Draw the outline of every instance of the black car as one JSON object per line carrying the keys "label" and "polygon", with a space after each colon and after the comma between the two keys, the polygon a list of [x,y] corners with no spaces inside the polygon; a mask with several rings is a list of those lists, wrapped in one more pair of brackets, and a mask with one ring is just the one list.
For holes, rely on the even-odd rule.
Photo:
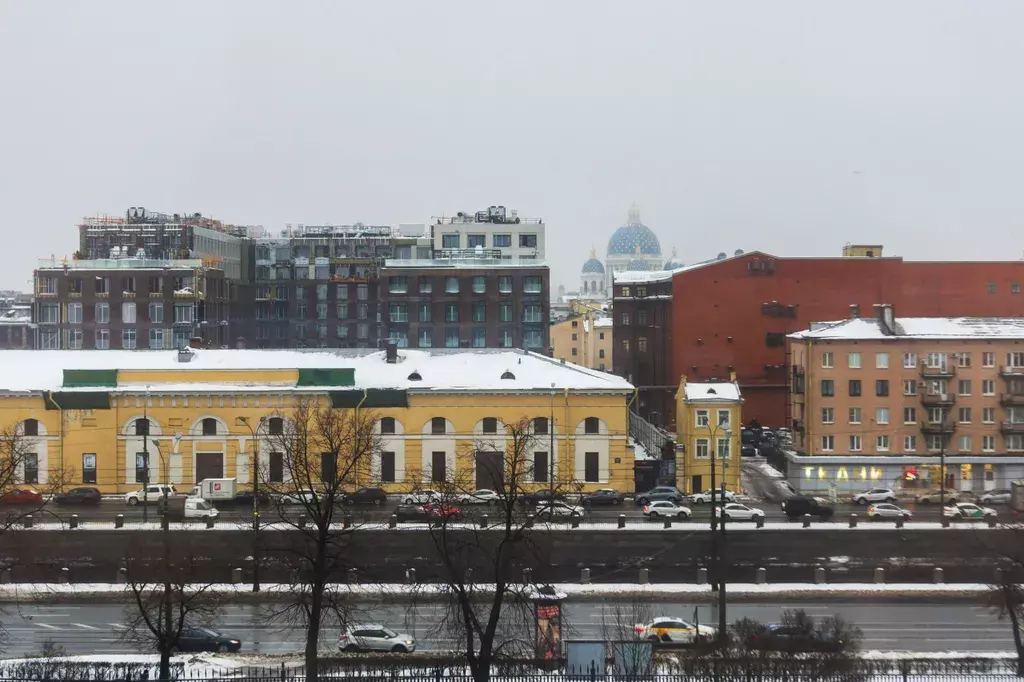
{"label": "black car", "polygon": [[843,642],[827,638],[817,631],[796,625],[774,624],[766,624],[747,637],[747,648],[770,651],[781,651],[799,653],[830,651],[838,650]]}
{"label": "black car", "polygon": [[426,522],[430,521],[430,516],[427,510],[421,505],[399,504],[394,513],[398,522]]}
{"label": "black car", "polygon": [[519,499],[519,502],[526,505],[535,506],[552,500],[563,501],[567,498],[564,494],[558,491],[553,491],[549,489],[545,489],[523,494]]}
{"label": "black car", "polygon": [[796,495],[785,500],[782,504],[782,510],[790,520],[796,520],[801,518],[806,515],[814,516],[823,521],[831,518],[834,514],[834,510],[823,498],[808,496]]}
{"label": "black car", "polygon": [[[236,495],[228,504],[244,508],[253,506],[254,502],[254,494],[252,490],[240,490]],[[260,492],[258,496],[259,502],[259,506],[263,507],[270,505],[272,499],[269,493]],[[224,504],[221,502],[217,502],[218,505]]]}
{"label": "black car", "polygon": [[53,498],[55,503],[62,506],[71,506],[75,505],[82,506],[98,506],[101,502],[101,493],[97,488],[89,487],[78,487],[56,495]]}
{"label": "black car", "polygon": [[758,455],[758,448],[750,443],[741,443],[741,455],[744,457],[754,457]]}
{"label": "black car", "polygon": [[241,647],[241,641],[205,627],[183,628],[179,635],[176,650],[184,652],[238,652]]}
{"label": "black car", "polygon": [[583,497],[583,502],[584,506],[617,506],[622,504],[623,500],[623,494],[617,490],[605,488],[590,493]]}
{"label": "black car", "polygon": [[344,504],[353,505],[383,505],[387,500],[386,492],[381,488],[377,487],[363,487],[350,494],[346,494],[343,499]]}

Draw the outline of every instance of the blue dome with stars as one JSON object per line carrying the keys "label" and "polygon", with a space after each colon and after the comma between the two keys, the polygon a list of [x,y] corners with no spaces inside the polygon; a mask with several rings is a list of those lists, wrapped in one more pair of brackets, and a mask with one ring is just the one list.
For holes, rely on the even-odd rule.
{"label": "blue dome with stars", "polygon": [[609,257],[639,254],[651,256],[661,256],[661,250],[659,241],[655,234],[645,225],[640,222],[639,208],[634,203],[629,212],[629,219],[627,224],[617,229],[609,240],[607,252]]}
{"label": "blue dome with stars", "polygon": [[663,269],[666,271],[674,270],[682,267],[685,265],[682,260],[678,259],[676,256],[676,251],[674,246],[672,250],[672,255],[665,264]]}
{"label": "blue dome with stars", "polygon": [[582,268],[582,274],[599,274],[603,275],[605,272],[605,268],[601,261],[591,256],[584,264]]}
{"label": "blue dome with stars", "polygon": [[626,267],[626,271],[635,272],[648,271],[650,268],[649,263],[642,259],[636,258],[631,260],[630,260]]}

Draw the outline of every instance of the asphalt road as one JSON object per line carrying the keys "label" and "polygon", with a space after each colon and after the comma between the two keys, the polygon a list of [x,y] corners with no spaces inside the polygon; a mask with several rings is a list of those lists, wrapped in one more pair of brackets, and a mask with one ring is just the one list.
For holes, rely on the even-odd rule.
{"label": "asphalt road", "polygon": [[[999,621],[986,607],[963,604],[916,604],[912,605],[825,603],[804,605],[806,611],[815,617],[839,614],[864,630],[864,649],[925,652],[938,651],[980,652],[1013,650],[1009,623]],[[11,607],[2,617],[8,638],[3,649],[6,656],[37,654],[48,640],[71,654],[137,653],[139,648],[122,640],[125,606],[112,604]],[[565,605],[566,639],[611,639],[638,622],[665,615],[694,619],[694,605],[683,603],[620,606],[606,603]],[[258,606],[229,606],[216,624],[216,628],[243,641],[243,651],[274,653],[299,652],[305,640],[301,630],[271,623]],[[400,606],[369,605],[356,617],[362,622],[378,622],[416,638],[421,649],[452,649],[454,641],[435,630],[443,615],[442,605]],[[782,610],[793,605],[765,603],[760,605],[740,604],[729,606],[729,621],[749,616],[767,623],[778,619]],[[702,605],[697,615],[701,623],[713,623],[716,617],[709,606]],[[335,646],[337,631],[324,634],[325,646]]]}

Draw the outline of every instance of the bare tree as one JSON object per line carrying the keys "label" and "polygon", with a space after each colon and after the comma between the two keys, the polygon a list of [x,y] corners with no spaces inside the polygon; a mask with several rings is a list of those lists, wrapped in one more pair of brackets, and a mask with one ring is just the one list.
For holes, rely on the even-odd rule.
{"label": "bare tree", "polygon": [[1015,648],[1018,657],[1016,673],[1018,677],[1024,677],[1024,643],[1021,629],[1024,624],[1024,588],[1018,583],[1013,582],[1012,577],[1004,573],[1004,578],[998,583],[993,585],[989,597],[989,603],[998,611],[1000,619],[1007,619],[1010,623],[1013,635]]}
{"label": "bare tree", "polygon": [[292,532],[268,536],[266,550],[291,568],[293,577],[291,599],[269,615],[271,619],[300,625],[306,632],[305,661],[307,680],[317,680],[320,637],[325,628],[346,623],[353,609],[343,590],[337,589],[337,583],[344,580],[353,564],[350,550],[356,526],[343,522],[340,509],[346,499],[346,491],[372,480],[375,457],[380,453],[380,437],[375,431],[376,415],[367,409],[338,409],[320,404],[314,399],[301,399],[285,419],[281,435],[270,436],[266,442],[282,463],[279,471],[271,471],[277,467],[260,467],[261,487],[272,495],[275,522],[286,525]]}
{"label": "bare tree", "polygon": [[[53,495],[63,490],[67,482],[71,480],[68,470],[58,468],[40,472],[34,437],[25,435],[23,423],[0,430],[0,497],[5,502],[0,509],[0,534],[25,522],[27,516],[46,513],[44,506]],[[40,474],[45,475],[45,483],[39,484]],[[39,493],[38,497],[31,495],[30,490]]]}
{"label": "bare tree", "polygon": [[188,629],[212,625],[220,612],[221,602],[208,583],[197,583],[194,579],[198,574],[198,568],[194,559],[190,557],[177,565],[165,563],[157,567],[145,565],[130,559],[126,561],[127,573],[127,584],[132,600],[125,608],[125,628],[120,635],[123,641],[130,642],[144,649],[155,648],[160,655],[159,680],[165,682],[171,679],[170,657],[179,646],[181,635]]}
{"label": "bare tree", "polygon": [[[523,583],[523,566],[542,562],[544,550],[537,541],[544,528],[550,508],[545,501],[538,509],[527,503],[530,490],[543,489],[551,499],[580,490],[570,475],[555,467],[546,437],[535,435],[532,420],[526,418],[505,426],[505,434],[479,440],[461,459],[475,459],[475,467],[459,467],[454,477],[432,484],[439,487],[444,501],[435,513],[429,531],[444,584],[449,595],[449,606],[442,626],[456,639],[476,682],[487,682],[495,665],[537,650],[534,632],[546,632],[546,619],[539,623],[532,607],[536,589]],[[448,513],[444,503],[468,502],[478,483],[496,493],[486,529],[481,524],[461,523],[458,518]],[[549,452],[547,466],[535,467],[535,451]]]}

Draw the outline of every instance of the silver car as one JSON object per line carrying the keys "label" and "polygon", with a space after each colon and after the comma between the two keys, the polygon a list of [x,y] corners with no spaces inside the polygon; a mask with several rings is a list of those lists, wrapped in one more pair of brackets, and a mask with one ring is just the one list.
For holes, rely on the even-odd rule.
{"label": "silver car", "polygon": [[984,493],[980,498],[981,503],[986,504],[1008,504],[1011,500],[1012,491],[1009,489],[995,489]]}
{"label": "silver car", "polygon": [[378,651],[400,653],[410,653],[415,651],[416,645],[414,638],[404,633],[398,633],[380,624],[362,624],[348,627],[339,637],[339,650],[348,652],[371,651]]}
{"label": "silver car", "polygon": [[891,503],[882,502],[870,505],[867,510],[867,515],[869,519],[882,518],[902,518],[908,521],[912,518],[912,512]]}

